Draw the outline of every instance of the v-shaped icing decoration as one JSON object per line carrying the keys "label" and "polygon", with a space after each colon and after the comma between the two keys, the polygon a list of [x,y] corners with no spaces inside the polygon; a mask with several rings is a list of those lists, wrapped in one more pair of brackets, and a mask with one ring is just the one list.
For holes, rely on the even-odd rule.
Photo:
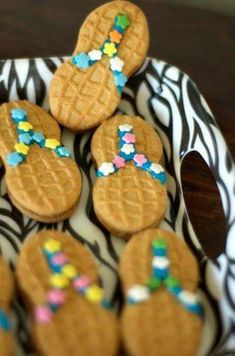
{"label": "v-shaped icing decoration", "polygon": [[110,304],[104,297],[104,290],[100,287],[92,282],[89,277],[80,274],[76,267],[70,263],[69,258],[63,252],[61,242],[55,239],[47,239],[43,246],[43,253],[48,263],[51,272],[50,281],[51,289],[48,291],[45,304],[37,306],[34,313],[37,322],[43,324],[49,322],[60,307],[66,303],[66,295],[65,290],[71,285],[76,291],[78,293],[82,295],[90,302],[99,304],[105,308],[110,308]]}
{"label": "v-shaped icing decoration", "polygon": [[179,280],[179,279],[171,275],[169,269],[170,265],[170,261],[167,256],[167,244],[163,237],[161,240],[154,240],[152,243],[152,251],[153,255],[152,266],[152,275],[145,285],[135,285],[127,291],[127,303],[134,304],[148,300],[150,298],[151,294],[158,290],[162,287],[166,288],[179,302],[182,305],[189,311],[198,315],[202,315],[202,305],[198,302],[198,298],[196,294],[190,291],[183,289]]}
{"label": "v-shaped icing decoration", "polygon": [[133,126],[127,124],[123,124],[118,127],[118,140],[119,154],[113,158],[112,162],[103,162],[97,171],[97,176],[102,177],[107,176],[116,172],[121,168],[125,167],[126,162],[133,161],[135,166],[150,173],[153,178],[159,180],[161,184],[166,184],[166,175],[163,168],[160,164],[154,163],[147,159],[145,155],[137,152],[135,146],[136,138],[133,132]]}
{"label": "v-shaped icing decoration", "polygon": [[18,139],[18,143],[14,145],[15,150],[7,155],[7,164],[11,166],[16,167],[25,160],[30,148],[29,146],[32,144],[38,144],[40,147],[54,150],[58,155],[60,157],[70,157],[71,153],[69,149],[63,146],[57,139],[51,138],[47,138],[40,132],[35,132],[32,125],[28,120],[27,112],[25,110],[18,108],[11,110],[11,117],[13,122],[17,124]]}
{"label": "v-shaped icing decoration", "polygon": [[114,24],[110,32],[109,31],[109,36],[104,42],[100,49],[94,49],[87,53],[82,52],[72,57],[72,63],[79,68],[83,69],[87,69],[98,61],[100,61],[105,54],[110,58],[110,68],[113,73],[114,77],[115,84],[119,93],[121,94],[126,83],[128,78],[122,73],[122,70],[124,65],[124,61],[117,56],[118,51],[123,35],[124,31],[129,27],[130,21],[127,15],[123,14],[120,14],[115,17]]}

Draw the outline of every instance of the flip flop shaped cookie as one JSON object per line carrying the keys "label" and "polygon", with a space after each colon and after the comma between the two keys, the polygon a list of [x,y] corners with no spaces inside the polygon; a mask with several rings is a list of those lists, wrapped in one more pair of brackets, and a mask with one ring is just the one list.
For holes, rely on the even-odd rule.
{"label": "flip flop shaped cookie", "polygon": [[44,222],[54,222],[62,220],[70,216],[75,208],[79,198],[82,184],[81,175],[76,163],[71,159],[69,150],[60,143],[60,129],[57,123],[52,117],[39,107],[26,101],[20,101],[1,105],[0,108],[0,155],[3,161],[6,171],[6,183],[9,195],[14,205],[23,213],[37,220]]}
{"label": "flip flop shaped cookie", "polygon": [[198,281],[198,270],[196,260],[184,242],[174,234],[160,229],[149,229],[133,236],[131,240],[126,247],[120,261],[120,275],[127,301],[121,317],[121,330],[126,350],[130,355],[137,356],[147,355],[152,356],[195,356],[200,342],[202,323],[202,308],[198,301],[196,293]]}
{"label": "flip flop shaped cookie", "polygon": [[33,324],[33,335],[37,351],[40,355],[51,356],[60,356],[115,355],[118,348],[118,332],[116,320],[109,308],[109,303],[105,300],[103,289],[97,285],[99,278],[97,268],[88,251],[78,242],[70,236],[58,231],[44,230],[28,240],[23,246],[17,265],[17,277],[20,291],[34,317]]}
{"label": "flip flop shaped cookie", "polygon": [[142,11],[135,5],[127,1],[113,1],[94,10],[86,19],[80,30],[77,44],[71,59],[65,63],[56,71],[51,83],[49,93],[50,105],[51,111],[55,118],[63,125],[75,131],[82,131],[97,126],[112,115],[118,105],[123,88],[129,76],[138,69],[144,60],[148,49],[149,39],[148,25],[145,17]]}
{"label": "flip flop shaped cookie", "polygon": [[14,343],[11,330],[11,326],[8,313],[9,313],[9,306],[11,302],[13,295],[13,277],[11,272],[8,266],[1,256],[0,259],[0,356],[14,356]]}
{"label": "flip flop shaped cookie", "polygon": [[134,117],[121,115],[117,115],[104,123],[97,129],[92,139],[91,149],[93,158],[98,167],[97,174],[98,178],[95,183],[93,193],[94,210],[101,223],[112,233],[125,239],[128,239],[133,234],[146,228],[158,225],[163,217],[167,205],[166,175],[163,168],[159,163],[162,156],[162,145],[159,137],[152,127],[139,117]]}

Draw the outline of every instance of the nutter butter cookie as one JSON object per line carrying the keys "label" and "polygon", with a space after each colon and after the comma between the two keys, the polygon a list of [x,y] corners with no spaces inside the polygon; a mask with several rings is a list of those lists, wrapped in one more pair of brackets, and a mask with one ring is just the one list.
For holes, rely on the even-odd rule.
{"label": "nutter butter cookie", "polygon": [[121,331],[124,345],[128,355],[137,356],[147,355],[152,356],[196,356],[201,338],[202,324],[202,315],[203,311],[197,293],[199,275],[196,260],[184,242],[173,233],[159,229],[148,229],[133,236],[125,248],[120,261],[120,276],[126,300],[125,306],[121,316]]}
{"label": "nutter butter cookie", "polygon": [[158,225],[163,217],[165,212],[167,201],[166,178],[166,174],[163,167],[160,163],[163,154],[162,145],[159,136],[153,128],[140,117],[122,115],[118,115],[103,123],[97,130],[92,138],[91,149],[93,159],[97,168],[97,178],[93,190],[93,195],[94,209],[97,216],[101,223],[112,233],[127,240],[133,234],[146,228]]}
{"label": "nutter butter cookie", "polygon": [[129,76],[139,68],[144,60],[148,49],[149,41],[149,34],[147,21],[142,11],[135,5],[128,1],[112,1],[101,6],[90,13],[81,27],[79,32],[78,39],[72,58],[58,68],[51,82],[49,93],[50,107],[53,115],[59,123],[75,131],[83,131],[97,126],[112,115],[117,107],[120,100],[121,94]]}
{"label": "nutter butter cookie", "polygon": [[83,356],[92,355],[101,356],[105,355],[109,356],[117,354],[119,343],[119,336],[117,322],[110,308],[109,302],[105,298],[104,291],[99,285],[99,277],[98,270],[89,252],[78,242],[70,236],[58,231],[44,230],[26,241],[22,248],[18,262],[16,272],[19,289],[33,317],[32,332],[36,350],[38,354],[48,356]]}
{"label": "nutter butter cookie", "polygon": [[9,317],[9,307],[12,300],[14,288],[13,285],[13,277],[11,272],[8,266],[1,256],[0,259],[0,356],[15,356],[15,349],[13,337],[12,332],[12,328],[11,323]]}
{"label": "nutter butter cookie", "polygon": [[24,214],[39,221],[46,222],[54,222],[63,220],[71,215],[74,210],[79,199],[82,185],[82,181],[80,172],[75,162],[71,157],[70,150],[62,145],[60,137],[61,136],[60,129],[56,121],[47,113],[39,107],[26,101],[15,101],[0,106],[0,157],[2,158],[6,171],[6,183],[9,196],[15,206]]}

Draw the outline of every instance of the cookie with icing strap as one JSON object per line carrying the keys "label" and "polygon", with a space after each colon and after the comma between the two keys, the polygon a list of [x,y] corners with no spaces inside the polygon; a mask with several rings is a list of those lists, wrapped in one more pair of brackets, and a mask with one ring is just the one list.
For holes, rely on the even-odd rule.
{"label": "cookie with icing strap", "polygon": [[116,319],[111,310],[108,302],[105,298],[104,291],[99,285],[99,278],[98,269],[88,250],[71,236],[58,231],[44,230],[33,236],[24,243],[17,264],[16,273],[19,290],[32,316],[32,336],[37,353],[46,356],[65,356],[72,355],[77,356],[98,355],[116,355],[119,344],[119,333]]}
{"label": "cookie with icing strap", "polygon": [[92,138],[91,149],[93,159],[97,168],[97,178],[94,185],[93,192],[93,200],[95,213],[102,224],[112,233],[117,236],[127,239],[133,234],[146,228],[158,225],[164,216],[167,202],[166,177],[163,166],[160,163],[163,152],[161,140],[155,130],[141,118],[135,116],[117,115],[102,124],[96,131]]}
{"label": "cookie with icing strap", "polygon": [[128,1],[121,1],[117,0],[105,4],[94,10],[88,15],[80,29],[76,46],[72,58],[67,61],[58,68],[50,84],[49,96],[51,112],[58,122],[74,131],[83,131],[97,126],[112,115],[119,103],[122,91],[129,76],[139,68],[145,59],[149,44],[149,33],[147,21],[142,11],[134,4]]}
{"label": "cookie with icing strap", "polygon": [[121,332],[124,345],[128,355],[137,356],[164,356],[196,356],[201,338],[203,310],[197,294],[197,289],[199,276],[196,260],[184,242],[173,233],[159,229],[148,229],[133,236],[125,248],[120,260],[120,275],[126,302],[121,317]]}
{"label": "cookie with icing strap", "polygon": [[6,262],[0,256],[0,291],[1,289],[0,296],[0,356],[13,356],[15,353],[15,344],[13,339],[11,323],[9,317],[9,308],[13,297],[14,285],[13,276]]}
{"label": "cookie with icing strap", "polygon": [[16,101],[0,105],[0,155],[6,170],[6,184],[8,193],[14,205],[24,214],[36,220],[49,223],[63,220],[71,215],[75,208],[79,199],[82,185],[81,174],[75,162],[71,157],[70,150],[62,145],[60,128],[55,120],[46,112],[41,108],[27,101]]}

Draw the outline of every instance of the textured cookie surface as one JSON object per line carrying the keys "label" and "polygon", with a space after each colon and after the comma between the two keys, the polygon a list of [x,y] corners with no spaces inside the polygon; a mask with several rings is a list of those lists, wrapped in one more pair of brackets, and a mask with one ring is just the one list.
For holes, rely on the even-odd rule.
{"label": "textured cookie surface", "polygon": [[[106,119],[110,117],[115,110],[120,100],[120,96],[115,85],[113,75],[110,69],[109,57],[105,56],[102,59],[87,69],[78,69],[70,60],[62,65],[56,72],[51,82],[49,94],[51,112],[56,119],[62,124],[75,131],[82,131],[97,126]],[[130,25],[124,34],[118,50],[118,55],[124,62],[123,73],[128,77],[140,67],[146,55],[149,43],[148,25],[145,17],[142,11],[135,5],[128,1],[113,1],[102,6],[93,11],[86,19],[80,30],[77,44],[74,51],[74,55],[81,52],[87,53],[94,49],[99,49],[106,39],[113,25],[115,17],[119,14],[126,14],[130,20]]]}
{"label": "textured cookie surface", "polygon": [[[9,312],[9,306],[11,302],[13,295],[13,278],[9,268],[5,261],[0,256],[0,310],[1,314],[2,312],[6,313],[6,316]],[[14,354],[14,342],[11,330],[4,330],[4,329],[0,327],[0,355],[3,356],[13,356]]]}
{"label": "textured cookie surface", "polygon": [[[40,324],[35,321],[33,327],[35,346],[39,354],[53,356],[58,356],[115,355],[118,347],[118,333],[116,321],[111,311],[105,309],[99,305],[88,301],[85,296],[80,294],[75,291],[71,284],[65,291],[66,295],[66,301],[54,315],[51,321],[45,324]],[[17,278],[20,290],[24,298],[32,313],[36,306],[41,305],[45,303],[47,294],[50,288],[50,272],[47,261],[42,250],[44,243],[49,239],[54,239],[60,242],[64,253],[69,259],[70,263],[76,267],[81,275],[87,276],[92,282],[97,283],[99,278],[97,267],[94,263],[89,252],[83,246],[70,236],[58,231],[44,230],[28,240],[23,247],[17,266]]]}
{"label": "textured cookie surface", "polygon": [[[165,288],[161,287],[153,292],[148,300],[132,305],[126,305],[121,317],[121,330],[126,350],[130,355],[139,356],[147,355],[150,356],[195,356],[197,352],[201,336],[202,321],[199,316],[189,311],[172,295]],[[170,267],[170,274],[179,279],[183,288],[188,291],[196,293],[198,281],[198,271],[195,259],[184,242],[179,239],[175,234],[159,229],[149,229],[133,236],[126,247],[120,261],[120,275],[125,295],[133,285],[145,285],[150,278],[152,267],[152,258],[151,245],[154,240],[161,240],[163,237],[167,244],[168,257],[171,262]]]}
{"label": "textured cookie surface", "polygon": [[20,211],[37,220],[47,222],[53,222],[62,220],[71,215],[79,198],[82,184],[80,172],[75,162],[70,158],[60,157],[53,151],[48,149],[42,148],[35,144],[31,145],[25,161],[15,167],[9,166],[7,162],[7,155],[14,150],[14,147],[17,142],[17,136],[16,124],[12,121],[11,114],[11,109],[18,108],[24,109],[27,113],[29,122],[32,124],[35,131],[43,133],[48,138],[53,138],[60,141],[60,129],[56,121],[42,109],[26,101],[20,101],[1,105],[0,110],[0,154],[6,169],[6,182],[9,195],[14,204]]}
{"label": "textured cookie surface", "polygon": [[[131,162],[127,162],[125,167],[106,177],[99,177],[96,181],[93,190],[93,198],[95,213],[103,225],[111,232],[116,235],[127,239],[134,233],[149,227],[158,225],[163,217],[166,208],[167,198],[166,185],[162,184],[148,173],[138,168]],[[112,162],[112,160],[118,153],[118,127],[124,124],[133,125],[133,133],[136,137],[136,151],[145,155],[152,162],[159,163],[162,156],[162,145],[159,137],[153,128],[139,117],[118,115],[103,123],[97,130],[92,139],[91,149],[93,158],[95,163],[98,167],[104,162]]]}

